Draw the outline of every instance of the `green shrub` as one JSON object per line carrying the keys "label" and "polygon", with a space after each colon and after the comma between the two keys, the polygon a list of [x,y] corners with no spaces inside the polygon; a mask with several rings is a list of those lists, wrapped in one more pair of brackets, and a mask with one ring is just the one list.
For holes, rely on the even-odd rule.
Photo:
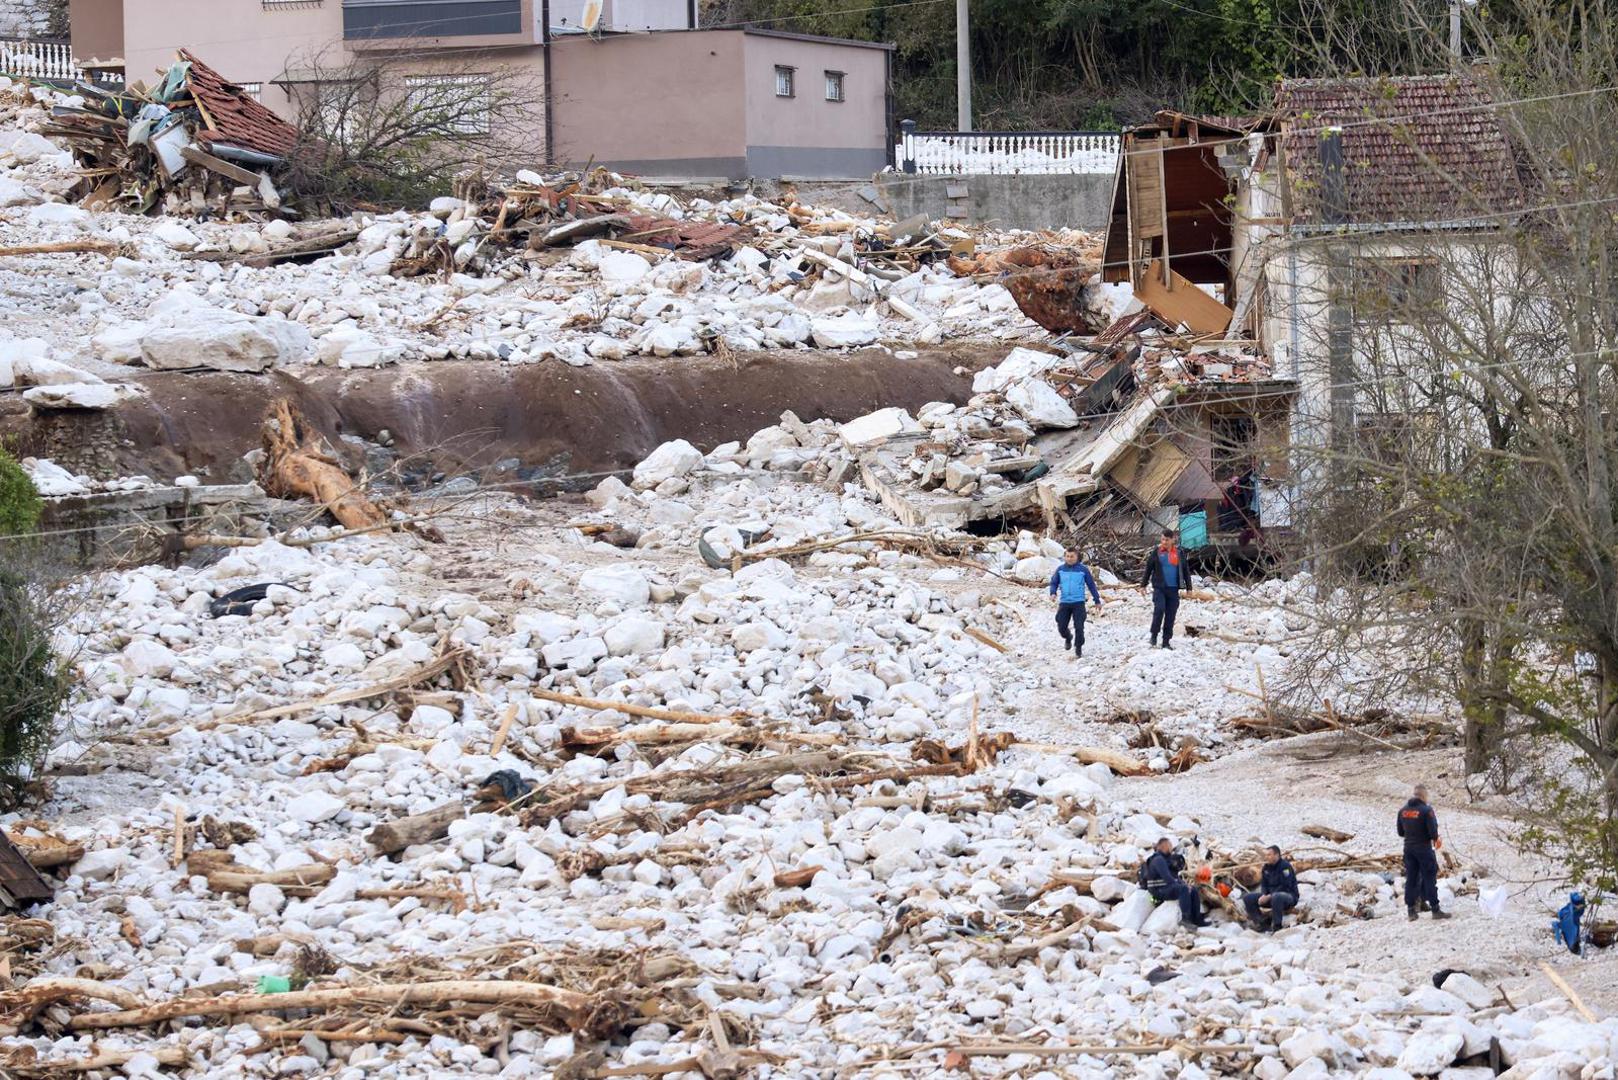
{"label": "green shrub", "polygon": [[38,527],[42,506],[41,500],[29,476],[4,449],[0,447],[0,536],[12,536],[35,531]]}
{"label": "green shrub", "polygon": [[53,647],[53,629],[63,618],[61,595],[39,585],[0,552],[0,804],[13,805],[42,764],[58,733],[58,718],[74,687],[72,664]]}

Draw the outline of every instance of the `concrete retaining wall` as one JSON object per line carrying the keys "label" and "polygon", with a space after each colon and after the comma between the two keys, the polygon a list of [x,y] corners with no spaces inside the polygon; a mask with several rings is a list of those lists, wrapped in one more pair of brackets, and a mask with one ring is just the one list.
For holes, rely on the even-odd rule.
{"label": "concrete retaining wall", "polygon": [[932,176],[898,173],[879,176],[878,181],[898,220],[920,213],[934,219],[956,218],[968,224],[992,224],[998,227],[1028,229],[1075,228],[1093,231],[1105,228],[1109,220],[1114,178],[1111,174]]}

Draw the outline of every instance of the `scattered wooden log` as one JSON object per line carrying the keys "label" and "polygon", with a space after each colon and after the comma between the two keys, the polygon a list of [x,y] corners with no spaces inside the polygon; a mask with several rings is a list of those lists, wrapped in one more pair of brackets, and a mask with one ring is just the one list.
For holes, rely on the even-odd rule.
{"label": "scattered wooden log", "polygon": [[384,527],[388,522],[384,512],[368,499],[358,485],[338,463],[334,453],[324,444],[324,440],[310,427],[289,399],[281,398],[273,403],[260,431],[265,457],[259,468],[259,479],[267,494],[281,498],[308,498],[321,505],[343,526],[350,529]]}
{"label": "scattered wooden log", "polygon": [[8,831],[6,835],[36,869],[44,870],[75,863],[82,857],[85,851],[83,844],[66,841],[53,836]]}
{"label": "scattered wooden log", "polygon": [[1325,840],[1335,843],[1344,843],[1353,839],[1354,834],[1344,832],[1321,825],[1305,825],[1299,830],[1305,835]]}
{"label": "scattered wooden log", "polygon": [[446,836],[451,823],[465,816],[467,808],[461,800],[453,800],[421,813],[378,825],[367,834],[366,841],[384,854],[394,854],[411,846],[431,842]]}
{"label": "scattered wooden log", "polygon": [[20,988],[0,993],[0,1030],[13,1035],[19,1027],[52,1005],[72,999],[81,999],[105,1001],[126,1010],[140,1008],[145,1004],[141,998],[127,990],[92,979],[62,976],[35,977]]}
{"label": "scattered wooden log", "polygon": [[322,707],[346,704],[386,696],[420,683],[429,681],[468,661],[471,655],[466,649],[458,647],[447,650],[433,660],[410,670],[393,679],[361,687],[330,692],[317,698],[242,714],[144,733],[146,739],[165,739],[186,727],[204,730],[227,724],[246,724],[296,715]]}
{"label": "scattered wooden log", "polygon": [[694,724],[713,724],[732,723],[751,714],[739,712],[724,716],[692,713],[634,705],[629,703],[590,698],[541,688],[530,688],[527,692],[534,698],[599,711],[613,710],[626,715],[652,719]]}
{"label": "scattered wooden log", "polygon": [[1102,748],[1028,742],[1019,740],[1014,745],[1025,747],[1039,752],[1072,755],[1084,764],[1102,763],[1106,765],[1116,774],[1129,777],[1149,775],[1151,770],[1145,763],[1125,752]]}
{"label": "scattered wooden log", "polygon": [[404,1006],[446,1006],[456,1003],[541,1010],[556,1015],[574,1033],[602,1036],[616,1030],[627,1012],[622,1002],[544,984],[496,980],[444,980],[419,983],[400,983],[302,990],[276,994],[237,994],[207,998],[180,998],[144,1007],[126,1008],[112,1012],[82,1013],[68,1020],[68,1029],[78,1031],[146,1026],[182,1018],[200,1018],[307,1009],[319,1011],[364,1006],[397,1009]]}
{"label": "scattered wooden log", "polygon": [[206,872],[207,886],[213,891],[221,893],[247,894],[254,885],[263,884],[275,885],[289,895],[315,895],[320,887],[332,880],[336,872],[334,867],[322,862],[274,871],[255,871],[243,868],[236,869],[222,868]]}
{"label": "scattered wooden log", "polygon": [[817,865],[811,865],[788,871],[777,872],[774,876],[773,883],[778,888],[796,888],[808,885],[823,868]]}
{"label": "scattered wooden log", "polygon": [[119,1050],[104,1050],[83,1058],[37,1060],[28,1064],[6,1063],[7,1072],[23,1077],[57,1077],[67,1074],[84,1073],[118,1069],[138,1057],[152,1056],[161,1067],[179,1067],[188,1064],[188,1052],[184,1047],[167,1046]]}
{"label": "scattered wooden log", "polygon": [[126,245],[113,241],[87,239],[15,246],[0,248],[0,257],[42,254],[72,253],[99,254],[112,258],[124,253]]}

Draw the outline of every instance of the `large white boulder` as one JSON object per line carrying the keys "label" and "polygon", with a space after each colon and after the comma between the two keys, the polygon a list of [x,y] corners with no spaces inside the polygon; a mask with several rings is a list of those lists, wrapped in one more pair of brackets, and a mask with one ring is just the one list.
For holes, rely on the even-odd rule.
{"label": "large white boulder", "polygon": [[668,479],[685,476],[703,462],[703,454],[685,439],[677,439],[661,445],[636,466],[633,472],[633,487],[638,490],[647,490]]}
{"label": "large white boulder", "polygon": [[915,433],[924,430],[906,409],[895,407],[889,407],[858,417],[839,426],[838,431],[840,437],[851,448],[862,448],[875,445],[888,438],[905,433]]}
{"label": "large white boulder", "polygon": [[1036,428],[1072,428],[1078,425],[1078,415],[1057,392],[1041,378],[1032,378],[1013,385],[1006,393],[1007,402],[1025,419]]}
{"label": "large white boulder", "polygon": [[649,602],[651,590],[650,582],[642,572],[630,566],[604,566],[588,569],[578,577],[577,586],[580,591],[599,600],[611,602],[623,607],[643,607]]}
{"label": "large white boulder", "polygon": [[838,316],[824,316],[813,319],[811,323],[811,334],[814,344],[822,348],[850,348],[873,344],[878,338],[878,328],[875,322],[853,312]]}
{"label": "large white boulder", "polygon": [[1113,909],[1108,921],[1123,929],[1139,931],[1154,910],[1154,901],[1147,891],[1137,888]]}
{"label": "large white boulder", "polygon": [[352,327],[347,327],[333,330],[320,339],[317,351],[318,358],[324,364],[345,368],[369,368],[381,366],[396,358],[376,336],[368,331]]}
{"label": "large white boulder", "polygon": [[164,221],[155,228],[153,234],[157,239],[173,250],[187,252],[195,250],[202,242],[200,238],[186,226],[174,221]]}
{"label": "large white boulder", "polygon": [[1179,930],[1181,921],[1178,903],[1163,903],[1153,909],[1141,926],[1141,932],[1148,935],[1159,936],[1172,934]]}
{"label": "large white boulder", "polygon": [[163,324],[151,328],[141,339],[142,362],[153,369],[176,369],[201,367],[240,372],[261,372],[277,366],[303,362],[314,353],[314,342],[306,327],[285,319],[245,315],[196,302],[161,316]]}
{"label": "large white boulder", "polygon": [[106,409],[139,395],[139,391],[131,386],[98,382],[70,383],[36,387],[25,391],[23,397],[29,404],[41,409]]}
{"label": "large white boulder", "polygon": [[625,285],[637,282],[651,271],[651,263],[640,254],[628,251],[608,250],[601,255],[597,269],[603,281],[613,284]]}
{"label": "large white boulder", "polygon": [[1002,392],[1033,375],[1053,366],[1061,359],[1054,355],[1020,347],[1014,349],[997,365],[983,369],[974,376],[972,387],[973,393]]}
{"label": "large white boulder", "polygon": [[0,163],[11,164],[28,164],[44,158],[63,155],[64,151],[49,139],[36,133],[14,129],[0,132]]}
{"label": "large white boulder", "polygon": [[1397,1067],[1415,1076],[1434,1076],[1452,1064],[1461,1050],[1464,1037],[1456,1030],[1429,1030],[1417,1031],[1410,1039],[1397,1061]]}

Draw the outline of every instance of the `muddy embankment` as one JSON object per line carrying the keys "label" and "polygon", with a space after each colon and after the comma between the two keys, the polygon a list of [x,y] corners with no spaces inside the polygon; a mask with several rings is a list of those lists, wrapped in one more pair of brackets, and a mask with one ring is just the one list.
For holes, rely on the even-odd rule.
{"label": "muddy embankment", "polygon": [[[260,422],[271,400],[289,395],[353,467],[368,458],[364,446],[388,431],[401,471],[418,482],[434,477],[484,473],[496,466],[523,481],[629,469],[661,442],[682,437],[704,449],[749,435],[790,410],[806,421],[821,417],[845,420],[891,404],[914,409],[931,400],[964,401],[970,394],[970,375],[955,375],[956,368],[977,369],[999,360],[1006,348],[959,347],[925,350],[909,360],[876,349],[847,354],[776,352],[740,355],[734,362],[706,357],[635,360],[576,368],[557,363],[512,367],[485,362],[443,362],[365,371],[310,369],[261,375],[150,373],[135,377],[148,393],[110,413],[29,414],[15,399],[1,405],[0,428],[23,454],[48,457],[73,470],[99,476],[145,474],[162,480],[189,473],[213,484],[249,479],[242,455],[259,445]],[[588,487],[595,481],[582,477],[570,487]]]}

